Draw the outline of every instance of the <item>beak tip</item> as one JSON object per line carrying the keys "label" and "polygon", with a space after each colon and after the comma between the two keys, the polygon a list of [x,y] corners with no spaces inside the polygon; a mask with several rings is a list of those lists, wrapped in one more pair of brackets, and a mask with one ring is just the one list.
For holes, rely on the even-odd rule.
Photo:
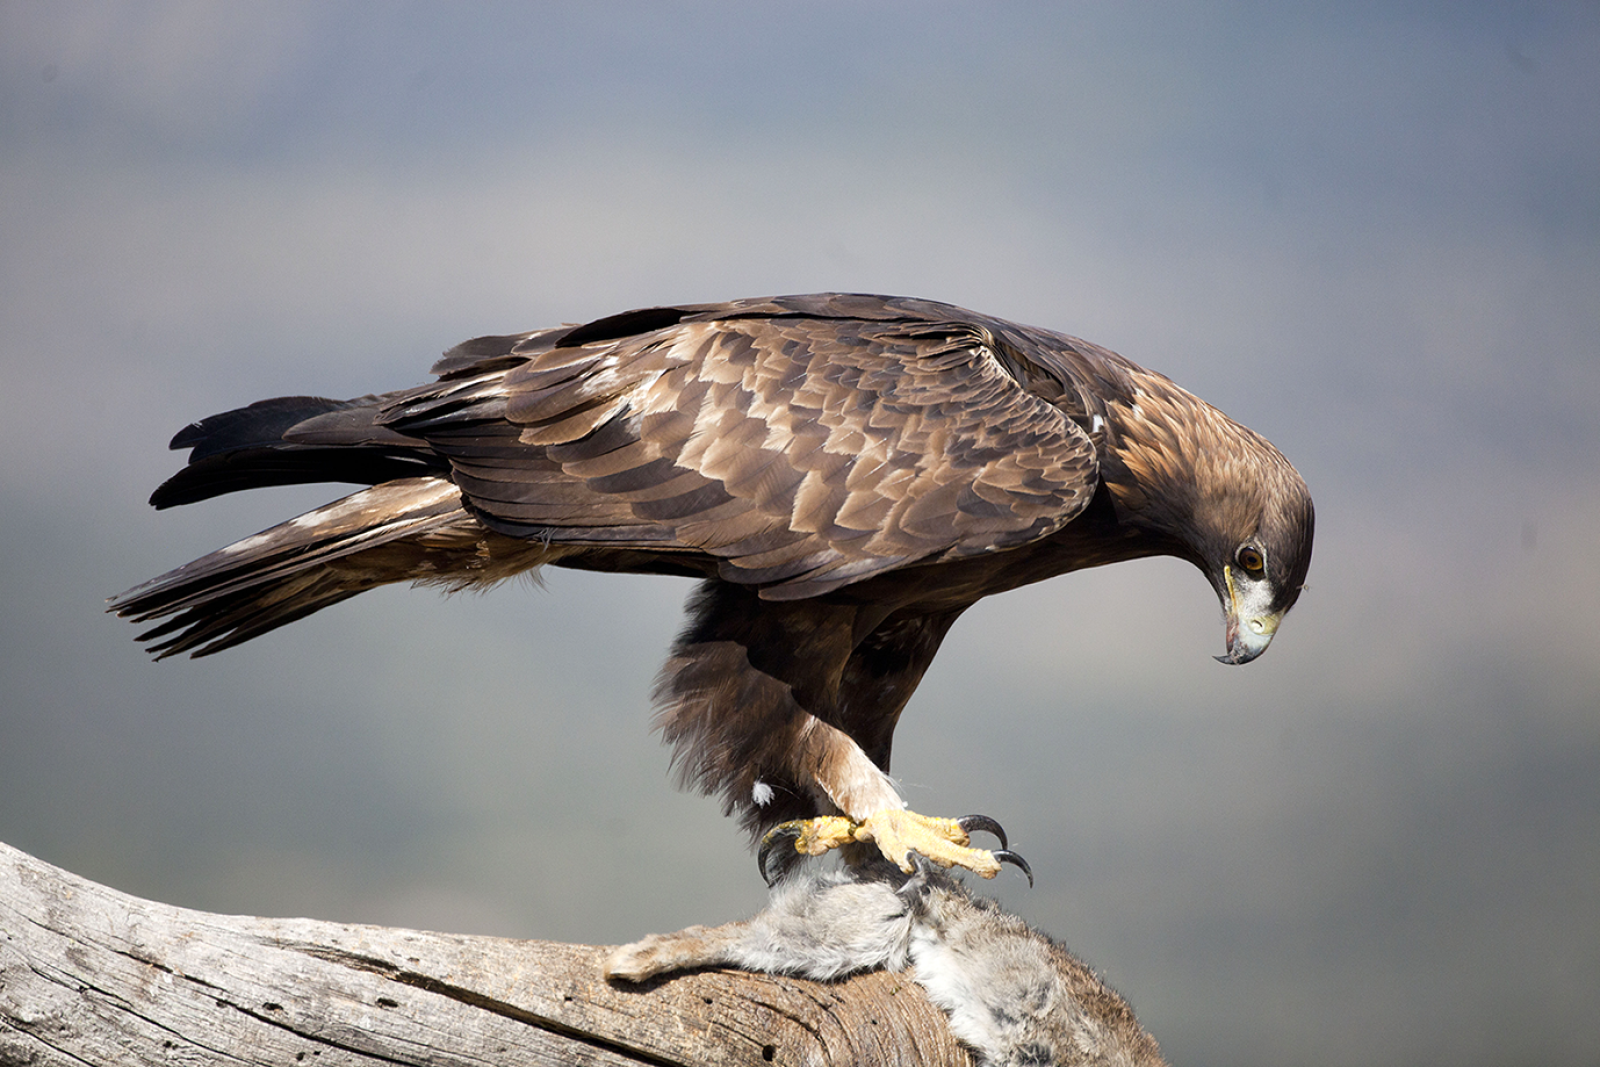
{"label": "beak tip", "polygon": [[1213,657],[1219,662],[1231,665],[1241,665],[1249,663],[1261,656],[1268,649],[1272,636],[1269,632],[1263,639],[1250,640],[1240,637],[1236,637],[1228,642],[1226,655]]}

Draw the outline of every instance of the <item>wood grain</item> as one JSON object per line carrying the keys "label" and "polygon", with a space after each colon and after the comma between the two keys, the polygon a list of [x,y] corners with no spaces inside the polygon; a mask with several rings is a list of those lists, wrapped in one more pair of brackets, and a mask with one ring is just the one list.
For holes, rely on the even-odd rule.
{"label": "wood grain", "polygon": [[97,885],[0,843],[0,1064],[45,1066],[194,1064],[413,1065],[420,1067],[482,1067],[486,1064],[572,1065],[795,1064],[971,1065],[971,1057],[950,1036],[944,1017],[907,975],[877,972],[830,984],[715,969],[639,985],[609,984],[601,977],[602,947],[425,932],[309,920],[222,916],[149,902]]}

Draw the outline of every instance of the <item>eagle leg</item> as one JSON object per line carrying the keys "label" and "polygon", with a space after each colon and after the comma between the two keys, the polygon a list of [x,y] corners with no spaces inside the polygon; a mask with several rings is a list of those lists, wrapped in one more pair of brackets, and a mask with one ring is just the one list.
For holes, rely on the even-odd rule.
{"label": "eagle leg", "polygon": [[[846,848],[847,862],[857,846],[869,843],[907,874],[916,871],[914,857],[922,857],[942,867],[958,866],[992,879],[1006,862],[1021,868],[1033,885],[1032,869],[1021,856],[1009,850],[1003,828],[988,816],[972,815],[957,819],[925,816],[901,809],[885,809],[859,821],[836,815],[788,821],[776,826],[763,836],[758,855],[761,872],[768,885],[785,875],[800,856],[816,856],[837,848]],[[993,851],[970,847],[970,832],[979,830],[995,834],[1003,847]]]}

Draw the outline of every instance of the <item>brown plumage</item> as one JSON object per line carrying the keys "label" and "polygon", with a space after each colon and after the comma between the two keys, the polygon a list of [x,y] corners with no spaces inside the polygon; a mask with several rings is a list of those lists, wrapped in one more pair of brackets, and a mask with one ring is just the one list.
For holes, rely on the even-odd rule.
{"label": "brown plumage", "polygon": [[192,449],[189,464],[154,493],[161,508],[253,486],[339,480],[371,487],[223,549],[113,599],[112,611],[161,624],[142,635],[159,655],[213,653],[377,585],[400,581],[471,587],[546,564],[599,570],[688,575],[703,579],[658,686],[659,724],[686,781],[722,797],[756,831],[786,819],[839,812],[855,820],[904,807],[887,774],[895,722],[950,627],[980,597],[1077,569],[1162,553],[1190,560],[1205,573],[1224,604],[1229,663],[1255,658],[1299,593],[1311,555],[1313,509],[1303,481],[1276,448],[1161,376],[1078,339],[922,300],[830,294],[639,310],[580,325],[466,342],[443,357],[431,385],[343,402],[309,397],[277,398],[203,420],[178,433],[171,446]]}

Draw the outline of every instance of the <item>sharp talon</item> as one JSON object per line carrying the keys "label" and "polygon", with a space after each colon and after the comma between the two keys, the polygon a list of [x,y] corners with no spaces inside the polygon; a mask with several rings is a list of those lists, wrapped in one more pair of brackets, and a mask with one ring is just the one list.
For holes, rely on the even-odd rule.
{"label": "sharp talon", "polygon": [[760,873],[766,885],[770,888],[787,875],[797,858],[792,852],[786,851],[779,855],[775,864],[773,862],[774,845],[764,844],[758,855],[758,862]]}
{"label": "sharp talon", "polygon": [[777,845],[776,841],[768,840],[763,843],[758,854],[758,868],[765,883],[769,888],[786,875],[793,862],[792,854],[779,856],[776,866],[772,865],[773,853]]}
{"label": "sharp talon", "polygon": [[[770,887],[787,875],[799,857],[793,846],[799,835],[798,828],[787,824],[781,824],[764,835],[758,850],[758,868],[765,883]],[[773,863],[775,850],[777,854],[775,867]]]}
{"label": "sharp talon", "polygon": [[1007,835],[999,823],[987,816],[981,815],[966,815],[955,820],[962,830],[970,834],[975,831],[989,832],[999,840],[1001,849],[1006,849],[1008,845]]}
{"label": "sharp talon", "polygon": [[1018,867],[1024,872],[1027,877],[1031,889],[1034,885],[1034,879],[1029,865],[1025,859],[1018,854],[1007,849],[999,849],[992,853],[995,860],[1003,864],[1008,863]]}
{"label": "sharp talon", "polygon": [[843,850],[846,860],[850,863],[850,853],[858,843],[857,833],[861,824],[843,815],[827,815],[804,819],[789,820],[772,827],[762,838],[758,852],[758,864],[763,877],[769,886],[785,877],[801,857],[822,855],[837,848]]}

